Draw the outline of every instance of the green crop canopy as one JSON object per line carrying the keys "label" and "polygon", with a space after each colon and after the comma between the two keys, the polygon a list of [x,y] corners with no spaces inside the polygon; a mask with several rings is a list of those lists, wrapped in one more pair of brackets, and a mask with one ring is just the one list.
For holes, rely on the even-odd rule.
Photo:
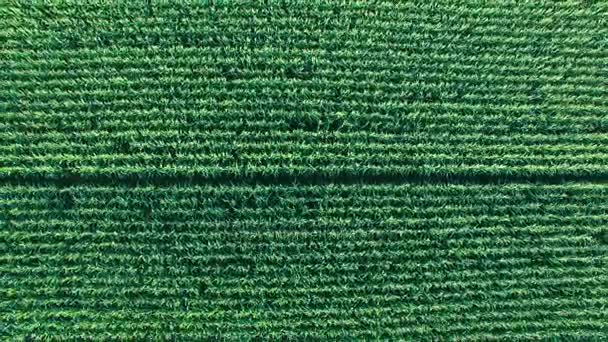
{"label": "green crop canopy", "polygon": [[353,0],[182,1],[138,0],[0,0],[0,340],[71,340],[170,341],[242,340],[479,340],[608,340],[608,1],[491,0],[375,1]]}

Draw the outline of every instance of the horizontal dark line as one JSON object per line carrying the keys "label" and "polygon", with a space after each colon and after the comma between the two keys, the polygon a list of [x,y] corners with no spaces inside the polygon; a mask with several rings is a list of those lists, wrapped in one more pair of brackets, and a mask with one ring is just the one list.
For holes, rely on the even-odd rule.
{"label": "horizontal dark line", "polygon": [[213,176],[197,175],[191,176],[141,175],[88,175],[84,176],[77,174],[40,176],[30,175],[0,176],[0,185],[8,186],[27,185],[53,185],[63,187],[78,185],[123,186],[139,186],[152,185],[160,186],[183,185],[283,185],[298,184],[302,185],[349,184],[445,184],[485,184],[492,185],[521,183],[544,184],[557,184],[578,182],[608,184],[608,174],[603,173],[596,175],[559,174],[555,175],[528,175],[522,174],[508,175],[504,174],[488,175],[400,175],[395,174],[367,175],[340,174],[334,175],[273,175],[233,176],[221,175]]}

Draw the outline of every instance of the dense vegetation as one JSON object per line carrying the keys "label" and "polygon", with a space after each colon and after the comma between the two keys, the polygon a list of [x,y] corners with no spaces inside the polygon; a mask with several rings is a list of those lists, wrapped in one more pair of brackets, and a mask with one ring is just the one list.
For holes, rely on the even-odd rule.
{"label": "dense vegetation", "polygon": [[264,1],[7,1],[0,3],[0,336],[8,338],[171,339],[229,338],[396,339],[608,339],[608,3],[604,1]]}

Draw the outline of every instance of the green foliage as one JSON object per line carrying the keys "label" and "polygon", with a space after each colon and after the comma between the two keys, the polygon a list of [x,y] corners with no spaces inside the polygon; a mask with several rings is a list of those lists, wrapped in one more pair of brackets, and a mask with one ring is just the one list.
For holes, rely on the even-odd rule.
{"label": "green foliage", "polygon": [[7,0],[0,7],[0,337],[16,340],[248,340],[253,339],[368,340],[608,340],[608,40],[607,1],[347,1],[299,0],[241,1]]}

